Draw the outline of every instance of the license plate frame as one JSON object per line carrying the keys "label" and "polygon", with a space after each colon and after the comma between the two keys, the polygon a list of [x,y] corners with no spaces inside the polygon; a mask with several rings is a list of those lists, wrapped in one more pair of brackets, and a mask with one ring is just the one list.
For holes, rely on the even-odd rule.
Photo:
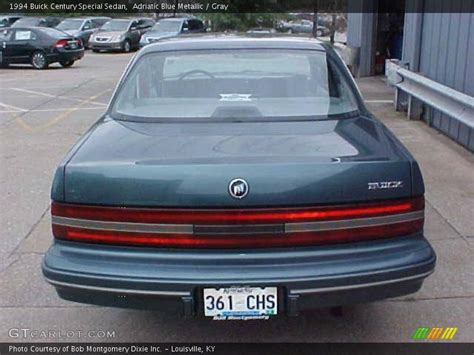
{"label": "license plate frame", "polygon": [[278,315],[279,309],[279,291],[277,287],[271,286],[231,286],[227,287],[207,287],[202,289],[203,309],[204,316],[213,318],[215,320],[240,320],[259,319],[266,320],[273,316]]}

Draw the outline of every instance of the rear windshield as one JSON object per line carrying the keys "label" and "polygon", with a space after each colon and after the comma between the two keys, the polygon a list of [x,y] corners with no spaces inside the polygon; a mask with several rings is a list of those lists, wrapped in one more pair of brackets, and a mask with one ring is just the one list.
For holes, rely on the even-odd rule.
{"label": "rear windshield", "polygon": [[54,28],[42,28],[41,31],[51,37],[56,38],[63,38],[68,36],[67,34],[61,31]]}
{"label": "rear windshield", "polygon": [[106,22],[101,28],[101,30],[108,31],[125,31],[127,30],[130,23],[130,21],[128,20],[113,20]]}
{"label": "rear windshield", "polygon": [[181,26],[182,22],[180,21],[164,21],[162,20],[155,24],[152,29],[153,31],[164,32],[177,32],[181,30]]}
{"label": "rear windshield", "polygon": [[63,31],[68,30],[78,30],[81,28],[82,24],[84,21],[83,20],[73,19],[66,19],[68,20],[63,20],[56,28]]}
{"label": "rear windshield", "polygon": [[40,19],[36,18],[32,18],[24,17],[15,22],[12,26],[13,27],[19,27],[26,26],[24,27],[31,26],[35,26],[41,23],[41,22],[45,22]]}
{"label": "rear windshield", "polygon": [[351,89],[337,67],[329,60],[324,51],[300,50],[240,50],[187,51],[154,53],[143,56],[135,65],[116,94],[110,113],[116,119],[145,121],[158,120],[204,120],[208,121],[229,120],[283,120],[341,118],[358,114],[358,104]]}

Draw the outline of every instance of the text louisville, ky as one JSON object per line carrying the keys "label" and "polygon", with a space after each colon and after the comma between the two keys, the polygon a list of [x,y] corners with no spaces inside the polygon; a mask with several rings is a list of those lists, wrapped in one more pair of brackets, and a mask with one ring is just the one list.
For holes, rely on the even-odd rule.
{"label": "text louisville, ky", "polygon": [[92,353],[105,354],[103,355],[120,353],[127,354],[137,354],[174,353],[186,353],[197,354],[214,353],[216,350],[216,346],[210,345],[172,345],[168,346],[154,345],[75,345],[31,345],[27,346],[18,344],[20,345],[9,345],[8,349],[9,353],[15,353],[19,354],[24,353],[39,353],[62,354]]}

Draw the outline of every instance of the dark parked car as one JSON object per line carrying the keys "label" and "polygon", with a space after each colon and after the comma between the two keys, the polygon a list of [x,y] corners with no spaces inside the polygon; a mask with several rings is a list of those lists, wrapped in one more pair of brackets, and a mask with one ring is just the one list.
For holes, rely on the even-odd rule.
{"label": "dark parked car", "polygon": [[1,66],[7,66],[10,64],[30,64],[37,69],[45,69],[50,64],[58,62],[64,67],[69,67],[73,65],[75,61],[81,59],[84,54],[84,49],[80,40],[73,37],[53,28],[32,27],[24,28],[16,28],[1,29],[0,34],[1,51],[0,60]]}
{"label": "dark parked car", "polygon": [[346,66],[331,47],[311,38],[253,38],[234,36],[182,36],[163,40],[145,47],[128,65],[106,112],[71,150],[56,171],[52,189],[52,229],[55,241],[43,259],[42,272],[63,299],[91,304],[179,311],[188,316],[196,314],[219,319],[263,319],[280,314],[296,315],[301,309],[372,301],[416,292],[435,267],[435,253],[423,234],[424,212],[424,187],[420,170],[414,158],[389,130],[368,111]]}
{"label": "dark parked car", "polygon": [[137,18],[135,19],[114,19],[107,22],[95,33],[90,38],[89,47],[95,52],[103,50],[107,51],[114,50],[128,52],[133,49],[138,49],[141,36],[155,25],[155,21],[149,18]]}
{"label": "dark parked car", "polygon": [[13,16],[7,15],[9,16],[0,16],[0,29],[12,26],[15,22],[19,20],[22,16]]}
{"label": "dark parked car", "polygon": [[196,18],[168,18],[160,20],[153,26],[151,30],[142,35],[140,42],[140,48],[146,45],[157,41],[161,39],[176,36],[183,34],[200,33],[205,32],[205,28],[204,23],[200,20]]}
{"label": "dark parked car", "polygon": [[61,21],[61,18],[57,17],[35,17],[27,16],[21,18],[15,22],[13,24],[11,27],[54,27],[58,25]]}
{"label": "dark parked car", "polygon": [[[312,33],[314,25],[312,21],[301,19],[303,20],[295,20],[287,22],[281,22],[277,28],[281,31],[287,32],[291,34],[306,33]],[[327,36],[330,34],[330,30],[326,27],[320,24],[319,23],[316,32],[317,37]]]}
{"label": "dark parked car", "polygon": [[57,29],[67,33],[77,38],[81,39],[83,43],[85,48],[88,48],[89,40],[90,36],[95,32],[105,23],[111,19],[108,17],[89,17],[87,18],[69,18],[64,20],[56,26]]}

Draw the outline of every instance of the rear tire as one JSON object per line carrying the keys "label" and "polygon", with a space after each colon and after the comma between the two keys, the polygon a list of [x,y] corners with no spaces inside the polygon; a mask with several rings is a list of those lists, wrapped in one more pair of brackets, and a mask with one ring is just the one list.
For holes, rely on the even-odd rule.
{"label": "rear tire", "polygon": [[322,30],[317,30],[316,33],[317,38],[318,37],[322,37],[323,35],[323,34]]}
{"label": "rear tire", "polygon": [[127,53],[130,52],[131,48],[131,45],[129,40],[125,40],[122,46],[122,48],[123,52]]}
{"label": "rear tire", "polygon": [[39,70],[47,68],[49,64],[46,56],[45,53],[36,51],[38,52],[34,52],[31,58],[31,63],[34,68]]}
{"label": "rear tire", "polygon": [[67,61],[61,61],[59,62],[62,67],[66,68],[70,67],[74,64],[74,60],[71,60]]}

